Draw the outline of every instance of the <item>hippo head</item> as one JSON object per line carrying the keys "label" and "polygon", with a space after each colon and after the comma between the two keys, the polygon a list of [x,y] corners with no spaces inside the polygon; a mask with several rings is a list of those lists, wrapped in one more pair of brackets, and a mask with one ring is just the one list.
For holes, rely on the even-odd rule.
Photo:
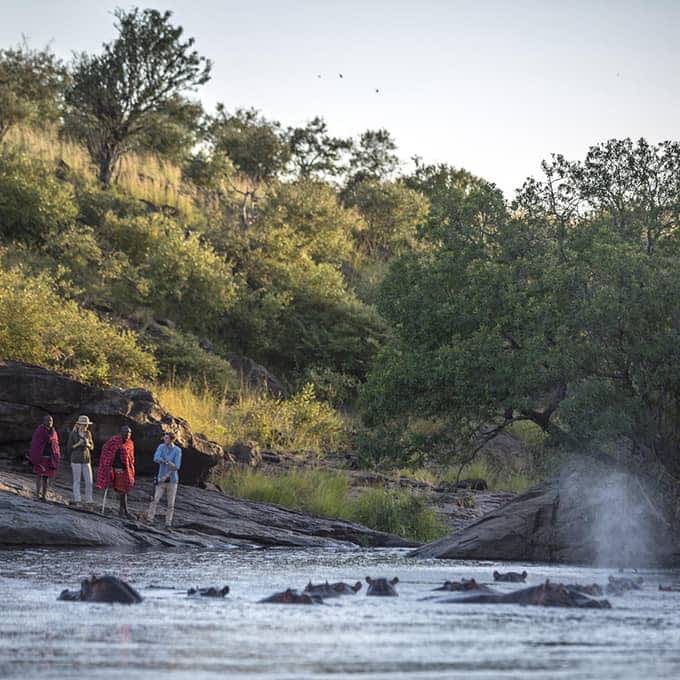
{"label": "hippo head", "polygon": [[372,579],[371,577],[367,576],[366,581],[369,585],[367,592],[367,595],[383,596],[397,596],[398,594],[394,587],[400,580],[396,577],[390,580],[383,578]]}

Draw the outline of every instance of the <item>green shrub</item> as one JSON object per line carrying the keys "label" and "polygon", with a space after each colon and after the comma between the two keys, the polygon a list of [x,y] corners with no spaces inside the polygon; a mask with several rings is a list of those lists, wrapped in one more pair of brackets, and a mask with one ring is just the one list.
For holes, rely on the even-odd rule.
{"label": "green shrub", "polygon": [[349,486],[347,477],[339,473],[324,472],[319,470],[303,471],[290,471],[283,475],[269,476],[259,471],[245,470],[227,474],[219,483],[225,493],[261,502],[267,502],[316,515],[338,518],[347,518],[351,512],[348,496]]}
{"label": "green shrub", "polygon": [[129,384],[155,378],[156,366],[152,356],[140,348],[134,335],[103,321],[92,312],[81,308],[73,301],[62,298],[57,294],[52,283],[46,275],[28,276],[21,267],[0,268],[0,356],[39,365],[69,374],[78,379],[89,382]]}
{"label": "green shrub", "polygon": [[52,170],[42,162],[30,159],[22,154],[6,152],[0,155],[0,236],[9,240],[18,240],[28,243],[45,242],[53,235],[67,228],[76,219],[77,207],[71,186],[58,180]]}
{"label": "green shrub", "polygon": [[160,379],[177,385],[177,378],[180,382],[188,380],[195,385],[207,386],[219,394],[226,392],[234,394],[238,391],[239,385],[238,376],[226,359],[206,351],[200,347],[195,336],[166,328],[160,328],[148,333],[144,337],[156,357]]}
{"label": "green shrub", "polygon": [[319,454],[336,447],[342,442],[344,423],[338,413],[328,404],[316,399],[313,385],[307,384],[298,393],[287,399],[273,399],[265,395],[256,396],[238,405],[244,417],[245,423],[251,427],[250,438],[255,439],[265,446],[276,448],[304,450],[312,450]]}
{"label": "green shrub", "polygon": [[432,510],[428,508],[422,498],[403,491],[391,491],[383,489],[371,489],[362,493],[353,509],[352,516],[354,520],[374,529],[395,534],[418,541],[427,542],[441,537],[447,533],[447,529]]}
{"label": "green shrub", "polygon": [[218,483],[225,493],[261,502],[266,502],[316,515],[342,519],[361,523],[372,529],[397,534],[415,541],[425,542],[439,538],[448,531],[432,510],[428,509],[423,500],[404,491],[388,491],[381,489],[372,489],[361,492],[357,500],[351,499],[348,477],[342,473],[317,470],[289,471],[280,475],[268,475],[260,471],[247,469],[233,471],[224,475]]}

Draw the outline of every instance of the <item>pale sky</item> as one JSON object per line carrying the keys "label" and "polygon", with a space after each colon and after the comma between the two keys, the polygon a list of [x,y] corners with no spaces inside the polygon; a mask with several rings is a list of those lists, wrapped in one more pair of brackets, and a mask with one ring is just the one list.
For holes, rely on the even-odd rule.
{"label": "pale sky", "polygon": [[[581,159],[589,145],[613,137],[645,137],[649,140],[680,139],[680,0],[507,0],[467,1],[447,0],[168,0],[164,2],[139,2],[140,6],[171,10],[188,35],[196,37],[196,48],[215,63],[211,82],[198,93],[209,110],[220,100],[229,108],[254,107],[285,125],[301,124],[318,114],[325,117],[333,134],[353,136],[368,128],[386,127],[395,137],[407,170],[415,153],[426,162],[444,162],[467,169],[497,183],[510,197],[527,175],[538,174],[540,161],[554,152]],[[0,0],[0,47],[16,44],[24,33],[35,48],[49,43],[58,55],[68,58],[72,51],[98,51],[101,43],[114,37],[111,10],[130,3],[101,0]]]}

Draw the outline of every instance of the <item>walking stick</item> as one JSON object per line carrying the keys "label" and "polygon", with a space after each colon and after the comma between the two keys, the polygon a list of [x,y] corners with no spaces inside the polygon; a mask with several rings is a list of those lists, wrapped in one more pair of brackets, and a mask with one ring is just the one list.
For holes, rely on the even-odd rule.
{"label": "walking stick", "polygon": [[104,493],[102,505],[101,513],[104,514],[108,489],[108,488],[109,487],[105,488]]}

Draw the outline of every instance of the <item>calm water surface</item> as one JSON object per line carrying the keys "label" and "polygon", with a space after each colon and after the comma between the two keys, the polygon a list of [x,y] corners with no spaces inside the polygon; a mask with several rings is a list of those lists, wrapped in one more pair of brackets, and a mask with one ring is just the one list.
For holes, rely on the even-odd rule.
{"label": "calm water surface", "polygon": [[[616,679],[680,678],[680,593],[658,593],[658,583],[680,585],[680,571],[643,571],[645,589],[610,600],[614,609],[585,611],[508,605],[456,605],[421,600],[446,579],[471,577],[490,583],[493,568],[528,569],[530,585],[547,578],[561,582],[604,583],[610,571],[584,568],[469,562],[411,560],[401,550],[297,551],[271,550],[256,551],[111,553],[102,551],[30,550],[0,552],[0,678],[290,678],[487,678]],[[288,586],[302,588],[308,580],[362,580],[366,575],[400,577],[399,598],[367,598],[363,591],[322,606],[257,605],[256,600]],[[115,574],[131,582],[145,597],[143,604],[132,606],[57,602],[56,597],[64,587],[74,588],[90,572]],[[233,590],[225,600],[192,599],[175,590],[195,585],[226,585]],[[504,591],[516,588],[515,584],[501,584]]]}

